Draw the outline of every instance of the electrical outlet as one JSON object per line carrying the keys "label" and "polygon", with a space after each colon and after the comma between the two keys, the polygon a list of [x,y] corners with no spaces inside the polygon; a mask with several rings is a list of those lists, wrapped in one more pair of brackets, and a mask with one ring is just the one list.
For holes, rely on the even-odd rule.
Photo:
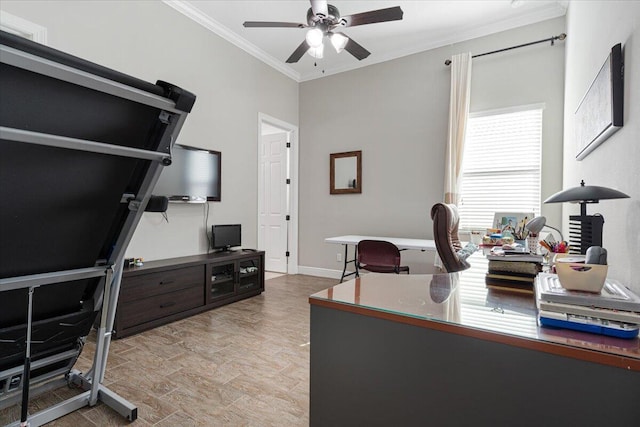
{"label": "electrical outlet", "polygon": [[337,262],[341,262],[342,260],[342,255],[341,253],[337,253],[337,254],[336,258]]}

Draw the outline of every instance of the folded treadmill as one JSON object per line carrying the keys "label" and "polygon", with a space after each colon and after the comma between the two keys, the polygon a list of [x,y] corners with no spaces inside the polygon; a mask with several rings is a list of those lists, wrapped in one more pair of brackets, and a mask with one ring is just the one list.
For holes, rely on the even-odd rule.
{"label": "folded treadmill", "polygon": [[[13,35],[0,30],[0,409],[22,403],[21,419],[11,425],[42,425],[82,407],[102,401],[131,421],[137,418],[137,407],[102,385],[116,309],[125,251],[151,197],[152,190],[163,167],[171,164],[171,148],[195,100],[195,95],[165,82],[149,83]],[[27,412],[29,398],[67,383],[85,390],[75,397],[32,415]],[[92,369],[84,373],[72,369],[93,326],[98,330]]]}

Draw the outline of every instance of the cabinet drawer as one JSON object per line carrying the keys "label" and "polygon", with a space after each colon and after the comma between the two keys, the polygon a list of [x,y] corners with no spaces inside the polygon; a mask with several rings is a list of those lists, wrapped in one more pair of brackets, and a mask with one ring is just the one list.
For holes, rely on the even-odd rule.
{"label": "cabinet drawer", "polygon": [[161,318],[197,307],[204,305],[204,296],[202,287],[194,287],[169,293],[166,293],[143,299],[122,304],[117,308],[121,313],[122,324],[119,327],[123,329]]}
{"label": "cabinet drawer", "polygon": [[204,285],[204,266],[193,266],[153,273],[145,274],[133,277],[123,278],[122,287],[119,302],[123,303],[137,300],[182,289],[199,287],[201,292]]}

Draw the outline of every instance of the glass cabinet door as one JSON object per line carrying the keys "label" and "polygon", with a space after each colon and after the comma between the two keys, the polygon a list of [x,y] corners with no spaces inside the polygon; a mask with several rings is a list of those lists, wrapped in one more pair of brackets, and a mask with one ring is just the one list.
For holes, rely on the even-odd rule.
{"label": "glass cabinet door", "polygon": [[231,262],[220,264],[214,264],[210,265],[210,278],[211,282],[210,289],[210,297],[212,300],[234,294],[235,276],[235,262],[231,261]]}
{"label": "glass cabinet door", "polygon": [[261,271],[260,258],[253,258],[251,259],[243,260],[239,261],[239,275],[238,292],[241,293],[259,289],[261,281],[260,278]]}

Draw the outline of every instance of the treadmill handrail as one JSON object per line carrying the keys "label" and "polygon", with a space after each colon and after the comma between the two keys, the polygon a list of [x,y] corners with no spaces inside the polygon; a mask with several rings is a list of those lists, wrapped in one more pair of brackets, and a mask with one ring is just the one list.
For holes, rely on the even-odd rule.
{"label": "treadmill handrail", "polygon": [[25,288],[45,286],[58,283],[97,277],[106,276],[108,270],[113,267],[110,265],[100,266],[60,271],[43,273],[5,278],[0,279],[0,291],[6,291]]}
{"label": "treadmill handrail", "polygon": [[154,161],[158,161],[166,165],[171,163],[171,156],[161,152],[140,149],[68,137],[0,126],[0,139],[55,147],[90,152],[142,159]]}
{"label": "treadmill handrail", "polygon": [[157,95],[96,75],[39,57],[34,56],[30,54],[4,45],[0,45],[0,55],[2,62],[15,67],[20,68],[80,86],[106,93],[122,98],[161,109],[174,113],[185,113],[177,108],[173,100]]}

